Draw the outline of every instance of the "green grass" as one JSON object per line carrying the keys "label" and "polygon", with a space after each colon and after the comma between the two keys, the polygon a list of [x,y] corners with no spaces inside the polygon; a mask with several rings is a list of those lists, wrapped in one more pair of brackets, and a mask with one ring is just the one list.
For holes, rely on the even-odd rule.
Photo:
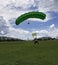
{"label": "green grass", "polygon": [[9,42],[5,41],[7,42],[0,42],[0,65],[58,65],[58,41],[56,40],[51,40],[49,41],[39,41],[39,46],[38,44],[34,45],[32,41],[18,41],[12,42],[14,41]]}

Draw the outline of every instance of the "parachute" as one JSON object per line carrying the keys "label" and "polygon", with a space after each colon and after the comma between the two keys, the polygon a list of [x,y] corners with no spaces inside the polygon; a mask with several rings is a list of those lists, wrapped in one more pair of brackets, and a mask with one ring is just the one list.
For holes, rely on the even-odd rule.
{"label": "parachute", "polygon": [[19,24],[27,19],[32,18],[38,18],[44,20],[46,18],[46,14],[45,14],[41,12],[30,12],[23,14],[17,18],[15,23],[17,24],[15,25],[19,25]]}

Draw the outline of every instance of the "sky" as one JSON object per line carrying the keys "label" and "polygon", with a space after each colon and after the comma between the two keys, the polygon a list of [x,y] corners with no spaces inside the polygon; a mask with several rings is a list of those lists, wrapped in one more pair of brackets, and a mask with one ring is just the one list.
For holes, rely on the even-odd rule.
{"label": "sky", "polygon": [[[33,33],[37,33],[37,38],[42,37],[47,37],[58,38],[58,0],[0,0],[0,36],[4,36],[16,38],[23,39],[27,40],[25,39],[33,39],[32,34]],[[16,25],[15,22],[17,17],[20,16],[25,13],[30,12],[32,11],[37,11],[42,12],[46,14],[46,19],[44,20],[42,20],[34,18],[30,19],[32,18],[26,20],[21,23],[22,24]],[[28,24],[28,20],[29,22],[31,24]]]}

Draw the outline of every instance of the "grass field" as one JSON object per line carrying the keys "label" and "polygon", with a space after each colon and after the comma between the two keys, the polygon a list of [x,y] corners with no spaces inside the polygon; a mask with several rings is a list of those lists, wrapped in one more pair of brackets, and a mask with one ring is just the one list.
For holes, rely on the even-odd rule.
{"label": "grass field", "polygon": [[6,42],[0,42],[0,65],[58,65],[58,40],[51,40],[47,41],[39,41],[39,46],[38,44],[34,45],[32,41],[16,41],[12,42],[14,41],[9,42],[5,41]]}

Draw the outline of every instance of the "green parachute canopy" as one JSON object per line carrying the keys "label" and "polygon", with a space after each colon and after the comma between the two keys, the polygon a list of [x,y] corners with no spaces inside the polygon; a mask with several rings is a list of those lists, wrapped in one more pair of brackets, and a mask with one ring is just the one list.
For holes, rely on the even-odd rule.
{"label": "green parachute canopy", "polygon": [[17,24],[15,25],[19,25],[19,24],[27,19],[32,18],[38,18],[44,20],[46,18],[46,14],[45,14],[41,12],[30,12],[23,14],[17,18],[15,23]]}

